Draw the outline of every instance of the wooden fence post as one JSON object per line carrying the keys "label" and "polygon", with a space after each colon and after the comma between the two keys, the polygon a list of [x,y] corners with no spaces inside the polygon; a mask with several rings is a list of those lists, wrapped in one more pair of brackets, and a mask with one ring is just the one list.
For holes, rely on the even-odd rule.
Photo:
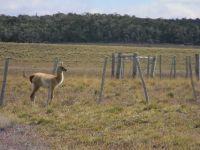
{"label": "wooden fence post", "polygon": [[4,100],[6,87],[7,77],[8,70],[9,60],[11,58],[6,58],[5,61],[4,69],[3,78],[2,86],[1,91],[0,100],[0,104],[1,106],[5,104],[5,98]]}
{"label": "wooden fence post", "polygon": [[132,72],[132,76],[134,79],[137,75],[137,58],[138,54],[136,53],[134,53],[133,56],[133,61]]}
{"label": "wooden fence post", "polygon": [[173,78],[171,77],[176,78],[176,56],[173,56],[172,58],[171,65],[170,78],[171,79]]}
{"label": "wooden fence post", "polygon": [[116,64],[115,60],[116,62],[115,57],[115,53],[112,53],[112,59],[111,72],[111,77],[114,78],[115,76],[115,65]]}
{"label": "wooden fence post", "polygon": [[199,81],[200,79],[200,55],[199,54],[195,54],[195,69],[196,77]]}
{"label": "wooden fence post", "polygon": [[102,76],[101,85],[100,89],[99,98],[97,101],[98,104],[101,102],[103,94],[104,86],[106,73],[107,59],[107,57],[106,57],[104,62]]}
{"label": "wooden fence post", "polygon": [[118,53],[118,59],[117,68],[116,77],[117,79],[121,79],[121,57],[122,53]]}
{"label": "wooden fence post", "polygon": [[162,55],[160,55],[159,58],[159,63],[160,61],[159,66],[160,78],[161,80],[162,78]]}
{"label": "wooden fence post", "polygon": [[193,82],[192,68],[191,60],[191,56],[189,56],[188,59],[189,65],[189,69],[191,82],[193,93],[193,95],[196,102],[197,100],[197,95],[195,89],[194,80]]}
{"label": "wooden fence post", "polygon": [[124,78],[125,70],[125,58],[123,57],[121,57],[121,64],[122,62],[121,67],[121,78],[123,79]]}
{"label": "wooden fence post", "polygon": [[117,78],[117,74],[118,68],[118,62],[119,56],[118,58],[119,53],[115,53],[115,67],[114,78],[118,79]]}
{"label": "wooden fence post", "polygon": [[152,60],[151,71],[151,77],[153,78],[155,75],[156,61],[156,56],[154,56]]}
{"label": "wooden fence post", "polygon": [[149,99],[146,86],[143,76],[140,66],[140,64],[138,60],[139,59],[136,59],[136,63],[138,68],[140,78],[142,82],[142,84],[144,91],[145,98],[147,103],[149,102]]}

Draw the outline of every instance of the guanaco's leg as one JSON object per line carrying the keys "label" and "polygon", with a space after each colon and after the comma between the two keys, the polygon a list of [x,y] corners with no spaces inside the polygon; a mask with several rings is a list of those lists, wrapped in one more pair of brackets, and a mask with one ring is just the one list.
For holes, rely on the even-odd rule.
{"label": "guanaco's leg", "polygon": [[35,94],[39,89],[40,87],[33,84],[32,85],[33,89],[32,90],[32,94],[31,92],[30,98],[32,102],[35,102]]}
{"label": "guanaco's leg", "polygon": [[50,102],[52,101],[54,88],[50,86],[48,89],[48,96],[47,100],[46,107],[48,107],[48,104],[52,103]]}
{"label": "guanaco's leg", "polygon": [[51,94],[50,103],[50,105],[54,96],[54,88],[51,89]]}
{"label": "guanaco's leg", "polygon": [[54,96],[54,87],[48,89],[48,93],[47,106],[49,102],[50,105]]}

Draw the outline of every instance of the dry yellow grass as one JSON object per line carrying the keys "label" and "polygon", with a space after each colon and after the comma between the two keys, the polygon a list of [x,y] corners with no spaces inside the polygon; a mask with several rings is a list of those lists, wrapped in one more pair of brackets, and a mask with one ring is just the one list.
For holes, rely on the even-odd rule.
{"label": "dry yellow grass", "polygon": [[[134,80],[128,79],[120,81],[107,79],[105,90],[104,98],[101,104],[97,105],[95,101],[98,97],[100,80],[96,78],[80,77],[67,77],[62,87],[58,88],[55,93],[55,97],[51,106],[47,109],[44,107],[47,94],[45,90],[40,90],[37,94],[36,106],[32,108],[29,98],[29,94],[31,89],[29,81],[21,77],[14,77],[10,76],[7,89],[7,107],[1,108],[0,112],[9,116],[16,117],[19,123],[32,125],[55,146],[54,149],[116,149],[159,149],[163,148],[168,149],[186,149],[191,148],[198,149],[200,145],[199,141],[200,133],[200,105],[193,100],[191,87],[189,81],[184,79],[155,81],[156,80],[148,80],[147,85],[150,98],[150,104],[145,103],[140,81],[138,79]],[[198,88],[198,93],[200,92]]]}
{"label": "dry yellow grass", "polygon": [[[102,103],[99,105],[95,102],[98,97],[100,83],[101,63],[96,64],[90,61],[91,55],[97,59],[99,55],[100,60],[109,55],[117,49],[129,52],[133,52],[139,50],[141,54],[160,54],[164,51],[170,55],[174,53],[182,56],[192,53],[196,53],[195,48],[190,50],[178,48],[171,49],[165,48],[153,48],[126,46],[85,45],[72,45],[16,44],[1,44],[7,52],[3,54],[2,58],[8,54],[13,55],[18,63],[21,56],[23,63],[26,59],[24,66],[30,66],[34,65],[40,69],[41,65],[36,62],[41,62],[48,67],[52,66],[51,62],[54,56],[44,51],[49,49],[63,59],[71,59],[68,54],[75,51],[85,54],[80,57],[82,62],[89,61],[85,63],[78,64],[74,63],[70,64],[70,68],[78,70],[76,76],[67,74],[63,85],[56,90],[52,105],[47,110],[44,105],[47,95],[47,91],[42,89],[37,93],[36,101],[36,105],[33,109],[30,102],[29,97],[31,86],[28,80],[22,77],[20,73],[13,74],[12,69],[9,76],[6,97],[7,102],[6,106],[1,108],[0,111],[4,115],[16,118],[17,122],[19,123],[32,125],[35,129],[52,143],[54,149],[150,149],[200,149],[200,106],[193,99],[190,81],[182,78],[175,80],[163,79],[165,80],[153,79],[146,80],[150,99],[150,104],[145,104],[143,92],[139,78],[134,79],[114,80],[107,77],[106,81],[104,97]],[[93,75],[93,72],[85,73],[87,68],[95,69],[97,66],[98,74]],[[22,57],[22,55],[27,47],[32,56]],[[200,92],[200,87],[196,85],[198,96]],[[21,63],[11,65],[23,67]],[[84,69],[78,71],[79,67]],[[40,58],[40,54],[45,58]],[[46,57],[43,56],[46,53]]]}

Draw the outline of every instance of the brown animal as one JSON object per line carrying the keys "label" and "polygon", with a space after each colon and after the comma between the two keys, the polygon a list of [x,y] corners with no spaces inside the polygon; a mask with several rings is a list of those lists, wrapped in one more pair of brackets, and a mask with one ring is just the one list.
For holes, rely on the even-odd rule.
{"label": "brown animal", "polygon": [[32,88],[33,86],[32,92],[30,96],[31,101],[34,103],[35,103],[35,95],[36,93],[39,89],[41,87],[49,89],[48,100],[47,99],[47,104],[48,106],[48,102],[50,99],[50,104],[52,100],[54,95],[53,96],[54,92],[54,89],[57,87],[63,82],[64,78],[63,72],[65,72],[68,70],[66,69],[62,66],[58,66],[57,69],[57,73],[56,75],[43,73],[35,73],[29,76],[31,77],[29,77],[31,84],[32,82]]}

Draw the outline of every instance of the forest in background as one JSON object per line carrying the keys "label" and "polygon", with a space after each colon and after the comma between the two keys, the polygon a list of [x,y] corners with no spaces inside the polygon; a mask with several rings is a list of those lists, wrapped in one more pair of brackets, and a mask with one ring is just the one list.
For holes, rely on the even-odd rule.
{"label": "forest in background", "polygon": [[164,19],[160,18],[156,19],[144,18],[138,18],[134,16],[114,14],[92,14],[88,13],[82,14],[76,14],[70,13],[68,14],[58,13],[53,15],[37,16],[30,16],[26,15],[12,16],[0,15],[0,42],[19,42],[42,43],[56,43],[79,42],[83,42],[87,43],[94,42],[119,43],[137,43],[141,44],[143,43],[160,44],[164,43],[177,44],[183,44],[200,45],[200,19]]}

